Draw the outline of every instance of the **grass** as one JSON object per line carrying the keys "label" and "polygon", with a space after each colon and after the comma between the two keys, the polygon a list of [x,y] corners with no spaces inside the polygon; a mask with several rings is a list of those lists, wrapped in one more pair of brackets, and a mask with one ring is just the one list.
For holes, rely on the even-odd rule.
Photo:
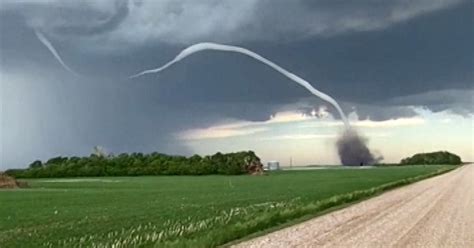
{"label": "grass", "polygon": [[285,171],[273,173],[267,176],[174,176],[97,178],[88,180],[41,179],[27,180],[32,188],[0,191],[0,247],[154,247],[158,246],[181,247],[201,247],[218,246],[254,233],[287,223],[306,216],[318,214],[327,209],[363,199],[386,190],[450,170],[454,166],[410,166],[408,167],[387,167],[361,170],[357,169],[327,169],[300,171]]}

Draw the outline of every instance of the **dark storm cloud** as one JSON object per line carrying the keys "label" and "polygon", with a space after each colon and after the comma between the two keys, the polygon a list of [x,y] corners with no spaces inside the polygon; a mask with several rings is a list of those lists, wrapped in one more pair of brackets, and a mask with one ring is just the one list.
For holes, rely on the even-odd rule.
{"label": "dark storm cloud", "polygon": [[99,3],[87,1],[49,1],[51,2],[36,1],[4,2],[0,10],[5,13],[14,13],[22,16],[25,23],[31,28],[46,32],[50,35],[54,35],[59,38],[64,35],[83,36],[88,35],[88,36],[101,34],[115,29],[127,18],[129,11],[128,0],[113,0]]}
{"label": "dark storm cloud", "polygon": [[[244,45],[303,77],[319,89],[328,93],[340,101],[347,102],[345,110],[350,111],[353,105],[366,105],[360,108],[364,115],[379,119],[385,119],[414,114],[413,110],[399,105],[410,105],[386,100],[403,96],[420,94],[425,92],[457,89],[461,91],[472,88],[472,81],[474,68],[472,63],[474,38],[473,31],[467,23],[472,19],[472,6],[467,4],[457,7],[421,17],[415,21],[398,25],[382,31],[340,36],[329,39],[312,39],[295,43],[279,45],[258,44]],[[179,92],[179,95],[167,94],[159,98],[169,102],[197,101],[226,102],[258,102],[268,104],[288,104],[308,95],[305,91],[279,75],[247,58],[234,54],[225,54],[217,52],[209,52],[195,55],[156,77],[152,76],[137,81],[144,83],[149,80],[168,85],[171,92]],[[139,66],[134,72],[159,65],[174,57],[179,50],[174,48],[174,52],[138,55],[149,67]],[[434,106],[429,102],[415,102],[437,111],[448,99],[440,96]]]}
{"label": "dark storm cloud", "polygon": [[[158,42],[172,44],[188,44],[201,41],[209,41],[233,43],[239,42],[268,41],[274,43],[290,42],[316,37],[331,37],[342,34],[365,31],[375,31],[408,21],[423,15],[458,6],[463,0],[394,0],[382,3],[378,1],[368,0],[355,3],[344,1],[316,1],[298,0],[289,2],[282,0],[243,0],[239,1],[227,0],[216,1],[212,0],[185,0],[133,1],[129,4],[125,1],[83,1],[35,0],[18,1],[12,0],[4,0],[1,8],[22,13],[28,26],[41,30],[49,35],[56,33],[57,38],[80,44],[87,41],[89,46],[118,50],[122,50],[126,46],[139,46],[149,42]],[[80,34],[94,34],[114,30],[112,33],[91,39],[76,40],[72,37],[61,37],[59,30],[72,34],[75,30]]]}
{"label": "dark storm cloud", "polygon": [[450,110],[451,112],[463,115],[466,115],[474,113],[474,88],[472,84],[470,88],[460,90],[456,89],[451,89],[447,90],[437,91],[436,90],[413,95],[402,96],[390,99],[384,104],[395,105],[401,105],[422,106],[426,106],[431,110],[435,112],[446,110]]}
{"label": "dark storm cloud", "polygon": [[[0,8],[0,42],[2,94],[2,168],[23,166],[37,158],[45,159],[57,155],[87,155],[94,145],[100,145],[115,153],[139,151],[146,152],[155,150],[172,153],[192,153],[175,139],[175,133],[190,128],[206,127],[223,119],[266,120],[272,114],[299,101],[304,102],[298,108],[308,110],[323,103],[310,97],[304,89],[266,67],[241,55],[212,52],[196,54],[159,75],[149,76],[133,80],[124,79],[133,73],[159,65],[171,59],[192,40],[226,36],[229,43],[246,47],[264,56],[305,79],[340,102],[346,112],[356,109],[359,116],[379,120],[416,115],[408,105],[424,106],[434,111],[449,110],[473,112],[472,97],[474,42],[472,23],[473,4],[469,1],[414,15],[407,19],[395,21],[380,19],[380,15],[393,12],[394,5],[367,4],[354,7],[365,13],[364,7],[378,12],[368,17],[371,22],[380,21],[380,27],[348,28],[342,24],[324,27],[324,35],[317,30],[305,31],[307,26],[281,27],[271,34],[262,32],[262,37],[257,37],[255,32],[267,28],[269,33],[274,26],[285,25],[273,15],[292,20],[292,26],[301,23],[317,23],[308,14],[319,6],[320,16],[333,20],[354,8],[337,1],[298,1],[295,11],[305,7],[304,15],[288,14],[279,2],[262,13],[262,20],[254,25],[244,24],[233,31],[212,27],[196,30],[200,35],[196,37],[182,36],[190,30],[171,30],[165,43],[153,30],[131,29],[126,37],[118,35],[130,26],[129,20],[147,9],[147,4],[127,5],[125,1],[112,2],[110,9],[95,7],[80,11],[65,4],[63,14],[76,21],[57,22],[56,16],[44,20],[52,25],[31,25],[32,19],[25,20],[25,13],[40,16],[42,10],[48,13],[48,5],[40,5],[43,10]],[[35,37],[32,27],[41,27],[52,33],[51,42],[68,65],[86,77],[77,80],[69,76]],[[198,0],[184,3],[176,2],[173,11],[185,17],[190,6]],[[235,18],[223,4],[222,15]],[[244,9],[252,1],[242,1],[240,7]],[[266,2],[258,2],[257,7],[260,11]],[[140,42],[132,43],[134,34]],[[288,39],[293,33],[297,40]],[[154,21],[150,27],[158,26]],[[221,36],[214,33],[222,31]]]}
{"label": "dark storm cloud", "polygon": [[[74,25],[75,21],[73,20],[68,20],[68,22],[73,24],[69,25],[57,27],[53,30],[59,34],[76,35],[93,35],[100,34],[104,32],[112,30],[119,26],[125,19],[129,13],[128,0],[116,0],[115,3],[115,13],[114,13],[104,21],[99,20],[103,18],[98,18],[97,22],[87,25],[89,26],[82,25],[76,26]],[[60,11],[64,19],[65,18],[72,18],[68,15],[68,11]],[[72,14],[77,14],[74,9]],[[85,17],[76,16],[77,17],[83,18]],[[89,18],[86,14],[86,18]]]}

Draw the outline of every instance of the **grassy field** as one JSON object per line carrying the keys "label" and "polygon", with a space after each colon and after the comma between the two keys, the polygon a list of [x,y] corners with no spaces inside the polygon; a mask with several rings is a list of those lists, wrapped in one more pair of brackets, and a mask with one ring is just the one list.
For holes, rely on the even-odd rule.
{"label": "grassy field", "polygon": [[453,167],[445,166],[411,166],[367,169],[327,169],[300,171],[283,171],[264,176],[173,176],[55,179],[43,179],[27,180],[32,188],[0,191],[0,247],[131,247],[182,246],[203,247],[216,246],[306,215],[312,215],[330,207],[364,198],[390,188],[411,182]]}

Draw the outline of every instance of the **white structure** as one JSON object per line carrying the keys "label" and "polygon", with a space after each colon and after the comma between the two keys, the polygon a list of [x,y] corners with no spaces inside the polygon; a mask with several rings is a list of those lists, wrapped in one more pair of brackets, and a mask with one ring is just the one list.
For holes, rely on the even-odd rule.
{"label": "white structure", "polygon": [[280,170],[280,165],[278,161],[269,161],[267,162],[267,166],[266,170],[272,171],[275,170]]}

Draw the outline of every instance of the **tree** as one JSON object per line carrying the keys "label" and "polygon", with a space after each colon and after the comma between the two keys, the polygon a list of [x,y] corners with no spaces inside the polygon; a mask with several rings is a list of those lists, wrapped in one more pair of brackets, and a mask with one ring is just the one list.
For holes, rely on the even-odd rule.
{"label": "tree", "polygon": [[29,167],[31,169],[37,168],[41,168],[43,165],[41,161],[40,160],[36,160],[30,164]]}
{"label": "tree", "polygon": [[405,158],[401,160],[400,164],[405,165],[428,164],[445,164],[458,165],[462,163],[461,159],[458,155],[445,151],[437,151],[439,152],[423,153],[419,153],[414,155],[410,157]]}
{"label": "tree", "polygon": [[158,153],[147,154],[137,153],[127,154],[123,153],[114,157],[106,157],[93,154],[87,157],[57,157],[49,159],[44,165],[38,160],[31,163],[28,169],[18,170],[10,170],[8,173],[17,177],[29,178],[44,177],[63,177],[86,176],[105,176],[148,175],[202,175],[219,174],[234,175],[247,173],[252,174],[261,166],[260,159],[251,151],[223,154],[219,152],[211,156],[202,157],[198,155],[194,155],[190,157],[178,156],[174,156]]}
{"label": "tree", "polygon": [[67,161],[67,159],[65,156],[64,158],[60,156],[57,156],[59,157],[55,157],[50,159],[46,162],[46,165],[59,164],[63,163],[63,162]]}

